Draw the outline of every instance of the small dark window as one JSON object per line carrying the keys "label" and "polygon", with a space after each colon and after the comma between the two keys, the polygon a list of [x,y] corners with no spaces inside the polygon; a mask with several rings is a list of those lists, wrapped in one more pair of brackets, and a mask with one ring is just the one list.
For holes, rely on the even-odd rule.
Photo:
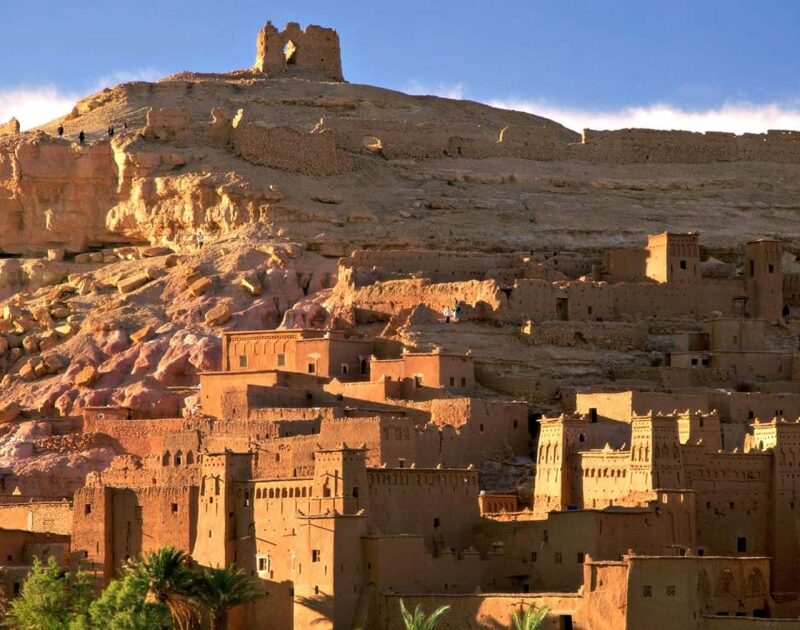
{"label": "small dark window", "polygon": [[584,553],[582,552],[577,552],[576,559],[577,563],[583,563],[584,561]]}
{"label": "small dark window", "polygon": [[92,512],[92,505],[90,504],[85,504],[84,509],[84,514],[87,515],[91,514]]}
{"label": "small dark window", "polygon": [[752,411],[748,411],[748,419],[754,419],[754,411],[750,410]]}
{"label": "small dark window", "polygon": [[479,426],[480,433],[481,432],[485,431],[484,430],[484,425],[482,422]]}
{"label": "small dark window", "polygon": [[463,377],[461,379],[461,388],[466,387],[466,379],[467,378]]}
{"label": "small dark window", "polygon": [[314,374],[315,372],[315,367],[316,367],[314,363],[308,363],[307,370],[309,374]]}
{"label": "small dark window", "polygon": [[267,569],[267,558],[265,557],[259,557],[258,562],[258,570],[261,571],[266,571]]}
{"label": "small dark window", "polygon": [[669,597],[675,597],[676,592],[676,588],[675,585],[668,585],[666,588],[666,595]]}
{"label": "small dark window", "polygon": [[537,562],[538,558],[538,556],[537,552],[533,551],[532,553],[531,551],[531,562]]}
{"label": "small dark window", "polygon": [[176,503],[172,503],[171,505],[171,509],[172,513],[177,513],[178,511],[178,504]]}
{"label": "small dark window", "polygon": [[742,553],[747,551],[747,538],[743,536],[739,536],[741,537],[737,537],[737,552]]}
{"label": "small dark window", "polygon": [[692,358],[691,361],[691,365],[693,366],[697,366],[698,364],[698,359],[696,358]]}
{"label": "small dark window", "polygon": [[562,562],[562,556],[561,552],[556,552],[555,555],[555,564],[561,564]]}
{"label": "small dark window", "polygon": [[352,497],[354,498],[358,498],[359,496],[359,488],[357,487],[353,487],[352,492]]}
{"label": "small dark window", "polygon": [[735,502],[729,502],[729,506],[731,510],[735,509]]}
{"label": "small dark window", "polygon": [[774,265],[772,264],[768,264],[768,273],[772,274],[773,272],[774,274]]}
{"label": "small dark window", "polygon": [[650,585],[643,585],[642,589],[642,593],[643,597],[648,598],[652,597],[652,586]]}
{"label": "small dark window", "polygon": [[450,386],[455,386],[455,377],[450,377],[449,380]]}
{"label": "small dark window", "polygon": [[13,560],[13,556],[11,555],[7,555],[7,560],[8,562],[12,562]]}
{"label": "small dark window", "polygon": [[18,582],[14,582],[13,585],[13,594],[15,595],[19,595],[21,590],[21,584]]}
{"label": "small dark window", "polygon": [[248,366],[248,357],[245,355],[239,355],[239,368],[243,368]]}
{"label": "small dark window", "polygon": [[341,373],[344,375],[348,374],[349,370],[349,368],[348,364],[344,363],[342,363],[341,366]]}
{"label": "small dark window", "polygon": [[440,519],[437,517],[436,516],[433,520],[433,527],[435,528],[439,528],[440,526]]}
{"label": "small dark window", "polygon": [[680,268],[684,270],[687,269],[687,261],[685,260],[681,260],[680,263]]}
{"label": "small dark window", "polygon": [[321,553],[320,550],[318,550],[314,549],[313,551],[312,549],[312,562],[319,562],[321,557]]}

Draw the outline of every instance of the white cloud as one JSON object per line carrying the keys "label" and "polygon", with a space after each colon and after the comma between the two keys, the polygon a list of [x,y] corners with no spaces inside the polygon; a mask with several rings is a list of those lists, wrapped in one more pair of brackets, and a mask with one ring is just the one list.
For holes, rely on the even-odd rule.
{"label": "white cloud", "polygon": [[76,101],[92,92],[96,92],[119,83],[133,81],[152,81],[164,75],[153,67],[130,71],[117,71],[98,78],[86,93],[63,90],[52,84],[12,87],[8,88],[0,87],[0,123],[5,122],[15,116],[19,121],[23,130],[47,123],[70,112]]}
{"label": "white cloud", "polygon": [[441,83],[434,85],[428,85],[416,80],[411,80],[405,87],[403,91],[409,94],[422,95],[430,95],[453,99],[463,99],[465,91],[464,84],[461,82],[453,84],[447,84]]}
{"label": "white cloud", "polygon": [[611,111],[561,107],[538,100],[512,99],[496,99],[488,102],[491,106],[528,112],[554,120],[577,131],[587,128],[598,130],[609,130],[625,128],[678,129],[692,131],[724,131],[738,133],[761,133],[771,129],[800,129],[800,103],[790,104],[769,104],[731,103],[718,108],[699,110],[685,109],[666,104],[657,104],[627,108]]}
{"label": "white cloud", "polygon": [[42,85],[44,86],[23,87],[7,89],[0,88],[0,122],[5,122],[14,116],[20,121],[22,129],[27,129],[47,122],[70,112],[78,96],[74,94],[63,92],[53,85]]}

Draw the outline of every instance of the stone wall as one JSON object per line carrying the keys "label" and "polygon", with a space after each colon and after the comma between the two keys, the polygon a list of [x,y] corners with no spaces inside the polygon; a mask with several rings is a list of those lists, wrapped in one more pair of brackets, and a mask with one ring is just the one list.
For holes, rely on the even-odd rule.
{"label": "stone wall", "polygon": [[298,23],[292,22],[288,23],[283,31],[279,31],[269,20],[257,36],[257,52],[254,69],[260,72],[275,73],[299,70],[317,72],[332,80],[343,81],[340,54],[339,36],[335,30],[314,25],[301,29]]}
{"label": "stone wall", "polygon": [[648,129],[626,129],[610,131],[598,131],[585,129],[581,144],[571,144],[569,154],[572,159],[608,163],[636,163],[645,162],[668,163],[698,163],[744,161],[758,161],[788,163],[800,163],[800,132],[794,131],[771,130],[764,134],[744,134],[738,136],[732,133],[712,132],[701,133],[684,131],[668,131]]}
{"label": "stone wall", "polygon": [[352,160],[337,151],[335,135],[331,132],[315,130],[308,132],[287,126],[268,126],[255,122],[246,122],[241,109],[234,121],[231,137],[233,150],[245,160],[253,164],[294,172],[300,172],[312,175],[329,175],[353,169]]}

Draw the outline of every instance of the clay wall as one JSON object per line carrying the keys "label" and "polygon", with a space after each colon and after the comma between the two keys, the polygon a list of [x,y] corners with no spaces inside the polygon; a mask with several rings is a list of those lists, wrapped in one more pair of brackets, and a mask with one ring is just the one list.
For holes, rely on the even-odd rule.
{"label": "clay wall", "polygon": [[642,282],[646,277],[646,271],[647,251],[642,248],[626,248],[624,249],[612,249],[603,251],[603,260],[601,270],[601,278],[611,283],[622,282]]}
{"label": "clay wall", "polygon": [[769,130],[766,134],[747,134],[739,135],[717,132],[698,133],[685,131],[667,131],[644,129],[628,129],[612,131],[598,131],[586,129],[583,133],[583,142],[569,145],[569,154],[572,159],[611,163],[632,163],[649,162],[672,163],[699,163],[741,161],[757,161],[787,163],[796,163],[800,161],[800,134],[795,131]]}
{"label": "clay wall", "polygon": [[710,406],[718,410],[723,420],[736,423],[747,424],[755,420],[768,421],[775,417],[794,420],[800,417],[800,395],[793,393],[710,391],[709,396]]}
{"label": "clay wall", "polygon": [[710,132],[704,134],[684,131],[666,131],[646,129],[626,129],[614,131],[598,131],[587,129],[583,131],[582,144],[570,145],[571,155],[574,159],[615,163],[660,162],[665,163],[703,163],[717,161],[734,161],[739,157],[735,134],[730,133]]}
{"label": "clay wall", "polygon": [[568,301],[567,317],[570,321],[600,321],[613,319],[613,301],[609,285],[604,282],[571,281],[565,285]]}
{"label": "clay wall", "polygon": [[35,532],[49,532],[57,534],[70,534],[72,530],[72,504],[67,501],[58,501],[56,502],[37,502],[10,504],[0,504],[0,529],[14,529]]}
{"label": "clay wall", "polygon": [[769,381],[784,381],[793,379],[793,354],[778,352],[715,352],[710,355],[709,362],[710,367],[722,370],[733,370],[738,383],[747,383]]}
{"label": "clay wall", "polygon": [[470,466],[481,467],[487,459],[502,457],[507,454],[527,455],[530,449],[527,422],[527,405],[521,403],[464,398],[432,400],[430,423],[417,436],[417,467],[433,467],[439,465],[458,468]]}
{"label": "clay wall", "polygon": [[784,303],[792,307],[800,307],[800,273],[785,273],[783,280],[783,297]]}
{"label": "clay wall", "polygon": [[334,377],[341,381],[364,380],[368,378],[369,358],[373,349],[373,342],[369,341],[337,339],[304,339],[296,341],[294,361],[288,360],[286,370],[311,374],[328,378]]}
{"label": "clay wall", "polygon": [[581,322],[543,321],[538,323],[528,322],[524,325],[520,333],[520,338],[534,345],[554,345],[570,347],[580,347],[588,345],[597,348],[626,351],[631,349],[646,350],[649,344],[647,327],[641,323],[605,322]]}
{"label": "clay wall", "polygon": [[337,150],[335,135],[329,131],[314,131],[310,132],[287,126],[266,126],[257,122],[245,122],[241,119],[241,115],[234,118],[231,139],[233,150],[243,159],[253,164],[286,171],[303,173],[311,175],[324,176],[352,170],[353,164],[351,159]]}
{"label": "clay wall", "polygon": [[590,414],[592,409],[596,409],[598,416],[629,423],[632,415],[643,415],[651,412],[664,413],[687,410],[708,412],[709,407],[708,394],[692,394],[661,392],[623,391],[619,392],[576,392],[576,400],[575,411],[580,414]]}
{"label": "clay wall", "polygon": [[769,554],[769,518],[772,497],[771,474],[772,457],[768,454],[710,453],[703,447],[683,445],[682,457],[687,485],[696,492],[698,544],[706,549],[709,554],[736,555],[739,537],[746,537],[746,553]]}
{"label": "clay wall", "polygon": [[257,36],[257,51],[254,70],[270,74],[291,71],[306,71],[317,72],[334,81],[343,81],[340,54],[339,38],[336,30],[309,24],[305,29],[301,29],[299,24],[294,22],[287,23],[283,31],[279,31],[269,20]]}
{"label": "clay wall", "polygon": [[709,333],[710,345],[711,352],[762,351],[766,349],[765,335],[767,321],[759,319],[729,318],[715,318],[706,323],[706,327]]}
{"label": "clay wall", "polygon": [[434,555],[426,546],[421,536],[398,535],[394,536],[368,536],[362,540],[363,558],[367,565],[366,577],[378,591],[408,592],[413,593],[436,592],[471,593],[478,588],[485,590],[506,588],[510,586],[502,576],[498,581],[494,576],[501,572],[501,558],[495,554],[489,554],[483,560],[476,550],[460,550],[455,553],[447,549]]}
{"label": "clay wall", "polygon": [[427,548],[455,547],[460,548],[469,546],[473,529],[479,519],[478,496],[479,491],[477,471],[450,469],[379,469],[369,468],[368,473],[369,495],[368,516],[374,531],[382,535],[403,534],[423,535]]}
{"label": "clay wall", "polygon": [[116,567],[121,566],[124,562],[140,553],[155,551],[164,546],[173,546],[188,553],[192,552],[196,535],[198,486],[177,488],[157,486],[142,488],[112,488],[112,520],[111,524],[112,548],[112,561]]}
{"label": "clay wall", "polygon": [[514,494],[494,491],[489,492],[481,490],[479,497],[479,507],[481,516],[506,512],[518,512],[520,508],[519,503],[519,496],[515,492]]}
{"label": "clay wall", "polygon": [[403,397],[403,386],[402,381],[392,380],[346,383],[341,383],[335,379],[324,387],[325,391],[329,392],[337,396],[341,396],[342,400],[355,401],[367,401],[381,403],[399,399]]}
{"label": "clay wall", "polygon": [[503,128],[500,132],[495,149],[495,155],[542,161],[560,160],[567,157],[568,148],[565,143],[563,130],[551,125],[531,126],[510,125]]}
{"label": "clay wall", "polygon": [[571,456],[573,467],[571,499],[573,503],[587,509],[602,508],[620,503],[630,492],[628,473],[630,458],[630,452],[626,451],[613,452],[605,451],[586,451]]}
{"label": "clay wall", "polygon": [[518,319],[523,320],[540,321],[562,319],[566,319],[566,312],[560,318],[557,309],[558,299],[567,299],[566,291],[544,280],[523,280],[515,281],[507,299],[507,320],[512,321]]}
{"label": "clay wall", "polygon": [[709,317],[716,311],[727,317],[736,315],[734,299],[744,297],[743,285],[737,281],[707,281],[695,288],[665,284],[632,284],[622,283],[610,285],[613,298],[615,318],[625,315],[634,315],[654,317],[673,317],[693,314],[699,317]]}
{"label": "clay wall", "polygon": [[612,511],[584,510],[553,512],[541,519],[532,519],[530,513],[502,514],[482,519],[478,532],[478,547],[483,551],[501,548],[504,560],[503,573],[516,576],[515,590],[546,591],[576,591],[584,581],[584,562],[589,558],[607,561],[616,560],[631,549],[640,554],[661,554],[670,544],[690,545],[694,542],[692,524],[685,521],[693,518],[693,503],[687,503],[691,513],[686,517],[684,506],[673,507],[660,501],[647,508],[616,508]]}
{"label": "clay wall", "polygon": [[150,420],[143,419],[123,420],[109,419],[93,420],[88,417],[83,431],[87,433],[93,432],[111,436],[127,452],[144,458],[152,453],[160,453],[164,451],[164,439],[166,434],[183,428],[184,420],[179,418]]}
{"label": "clay wall", "polygon": [[0,136],[7,135],[18,135],[20,132],[20,123],[16,118],[12,117],[10,120],[5,123],[0,124]]}
{"label": "clay wall", "polygon": [[428,122],[416,123],[404,121],[324,117],[318,128],[334,132],[339,148],[354,153],[378,153],[388,159],[406,159],[421,160],[434,158],[451,157],[484,158],[497,153],[497,131],[469,123],[444,123]]}
{"label": "clay wall", "polygon": [[482,303],[486,303],[490,312],[498,309],[502,303],[502,296],[495,281],[473,281],[442,283],[431,283],[424,279],[396,280],[377,283],[357,289],[344,296],[345,302],[355,306],[356,323],[368,323],[387,320],[401,310],[410,309],[423,305],[428,307],[440,315],[445,307],[452,309],[456,302],[467,306],[461,318],[469,320],[472,316],[469,307],[474,307]]}
{"label": "clay wall", "polygon": [[757,611],[765,612],[767,608],[767,589],[770,574],[769,559],[762,557],[723,558],[719,557],[645,557],[633,556],[628,559],[627,599],[628,603],[627,617],[629,625],[636,625],[639,620],[647,620],[656,627],[674,629],[692,627],[699,611],[708,610],[731,616],[738,614],[752,615]]}

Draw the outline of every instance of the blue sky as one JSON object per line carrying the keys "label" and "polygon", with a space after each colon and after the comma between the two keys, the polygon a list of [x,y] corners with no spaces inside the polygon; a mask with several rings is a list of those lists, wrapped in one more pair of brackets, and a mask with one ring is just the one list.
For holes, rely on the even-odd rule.
{"label": "blue sky", "polygon": [[5,0],[2,12],[3,42],[0,51],[0,120],[8,118],[13,106],[24,127],[59,114],[70,101],[107,84],[133,78],[151,79],[181,70],[220,71],[249,66],[253,62],[256,32],[268,18],[280,27],[289,20],[335,27],[340,32],[345,77],[352,82],[365,83],[418,93],[433,93],[510,106],[555,117],[571,126],[613,127],[639,124],[756,131],[769,127],[800,127],[800,1],[683,0],[531,1],[419,0],[356,2],[347,0],[275,2],[248,1],[225,3],[202,0],[141,1],[134,3],[88,1]]}

